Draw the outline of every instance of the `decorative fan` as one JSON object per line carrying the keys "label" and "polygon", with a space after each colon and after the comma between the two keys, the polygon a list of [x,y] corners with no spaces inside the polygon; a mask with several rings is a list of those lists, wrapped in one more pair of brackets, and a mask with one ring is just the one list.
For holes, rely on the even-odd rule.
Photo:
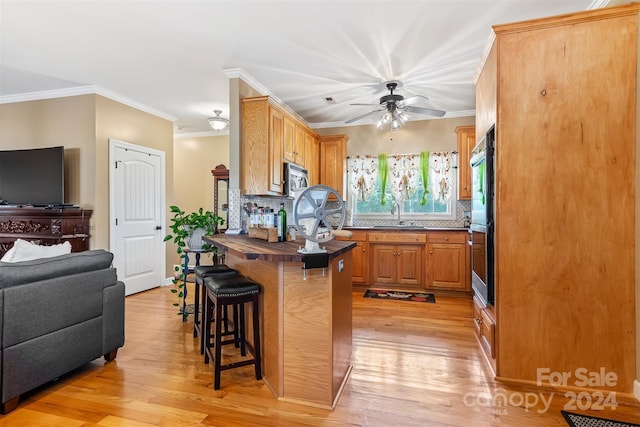
{"label": "decorative fan", "polygon": [[444,116],[445,111],[435,109],[412,106],[423,99],[428,100],[428,98],[418,95],[405,99],[402,95],[394,94],[394,92],[398,86],[399,82],[395,81],[390,81],[385,84],[390,94],[381,97],[379,104],[349,104],[355,106],[376,106],[377,108],[369,112],[345,121],[346,124],[352,123],[374,114],[385,111],[376,125],[379,127],[389,124],[391,130],[395,130],[410,119],[408,113],[412,113],[428,115],[439,117]]}

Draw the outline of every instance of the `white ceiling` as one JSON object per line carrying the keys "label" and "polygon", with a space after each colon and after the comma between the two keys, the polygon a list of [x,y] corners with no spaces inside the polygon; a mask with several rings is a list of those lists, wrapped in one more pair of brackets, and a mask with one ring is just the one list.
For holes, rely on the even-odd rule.
{"label": "white ceiling", "polygon": [[[348,105],[352,103],[377,103],[380,96],[388,94],[383,82],[398,79],[403,85],[395,92],[405,96],[422,95],[430,99],[415,105],[448,111],[445,117],[474,115],[475,93],[473,81],[493,25],[605,6],[608,0],[530,0],[314,1],[243,1],[191,0],[187,1],[115,0],[58,1],[0,0],[0,103],[85,90],[91,90],[141,106],[175,121],[176,134],[211,131],[206,120],[218,108],[228,117],[228,70],[239,69],[314,127],[342,126],[344,121],[367,112],[374,107]],[[332,97],[336,104],[326,104],[325,97]],[[354,124],[372,123],[372,117]],[[414,114],[414,119],[430,118]]]}

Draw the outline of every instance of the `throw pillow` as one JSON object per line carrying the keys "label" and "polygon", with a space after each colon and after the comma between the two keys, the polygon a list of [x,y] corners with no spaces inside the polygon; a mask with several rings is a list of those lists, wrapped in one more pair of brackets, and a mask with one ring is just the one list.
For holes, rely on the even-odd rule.
{"label": "throw pillow", "polygon": [[[67,254],[71,252],[71,245],[68,241],[61,244],[48,246],[38,245],[18,238],[14,244],[13,248],[8,251],[2,259],[3,262],[16,262],[27,261],[42,258],[47,258]],[[4,259],[8,256],[9,254],[9,259]]]}

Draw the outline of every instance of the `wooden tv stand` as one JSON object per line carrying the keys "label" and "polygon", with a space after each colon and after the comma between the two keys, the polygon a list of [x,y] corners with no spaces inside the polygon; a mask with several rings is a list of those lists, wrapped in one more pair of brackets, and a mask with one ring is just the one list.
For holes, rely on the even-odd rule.
{"label": "wooden tv stand", "polygon": [[72,252],[79,252],[89,249],[89,228],[92,211],[76,207],[53,208],[35,207],[9,207],[0,205],[0,259],[12,246],[16,239],[28,240],[41,245],[52,245],[69,241],[72,246]]}

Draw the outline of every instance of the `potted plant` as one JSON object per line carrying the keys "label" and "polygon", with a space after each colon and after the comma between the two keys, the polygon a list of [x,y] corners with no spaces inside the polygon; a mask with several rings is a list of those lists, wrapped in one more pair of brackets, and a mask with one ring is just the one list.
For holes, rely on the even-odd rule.
{"label": "potted plant", "polygon": [[[165,236],[164,242],[171,240],[178,246],[176,250],[180,257],[180,264],[175,267],[176,273],[172,282],[175,286],[171,291],[177,294],[179,302],[173,304],[178,307],[184,296],[185,277],[183,267],[185,255],[184,250],[187,247],[193,250],[216,251],[214,246],[204,243],[202,239],[204,235],[214,234],[217,230],[218,226],[224,224],[224,219],[210,211],[205,211],[201,207],[197,211],[188,213],[176,206],[171,206],[170,211],[175,215],[170,219],[171,223],[169,227],[172,233]],[[181,310],[179,314],[186,316]]]}

